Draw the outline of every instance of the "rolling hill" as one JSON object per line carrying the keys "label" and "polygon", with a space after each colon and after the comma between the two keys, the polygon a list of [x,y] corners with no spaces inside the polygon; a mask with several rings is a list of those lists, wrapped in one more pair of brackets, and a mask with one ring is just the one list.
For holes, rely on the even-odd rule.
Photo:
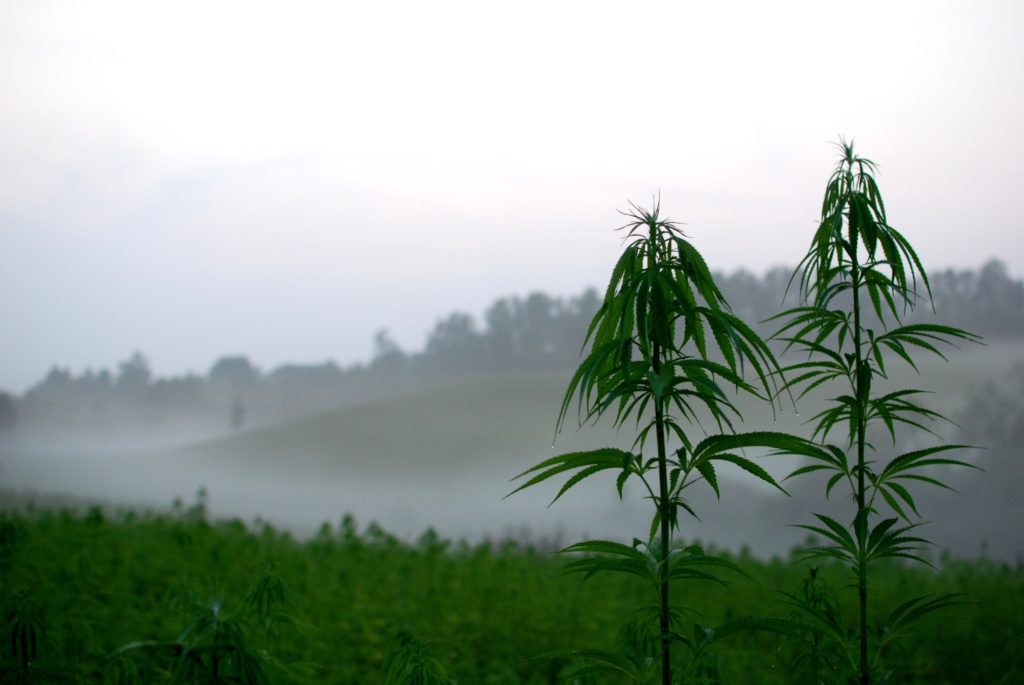
{"label": "rolling hill", "polygon": [[[558,484],[502,499],[513,488],[508,479],[552,454],[554,425],[569,373],[538,373],[466,378],[405,395],[160,452],[112,454],[107,459],[83,455],[21,455],[4,473],[4,486],[165,505],[174,496],[188,497],[200,486],[209,491],[211,510],[218,515],[261,516],[309,533],[322,520],[336,521],[348,511],[362,520],[375,519],[398,534],[414,536],[430,525],[449,535],[516,534],[565,538],[587,533],[624,538],[644,534],[650,510],[635,487],[620,503],[607,473],[598,475],[547,510]],[[732,547],[747,543],[759,554],[781,553],[803,537],[785,524],[803,521],[811,510],[823,508],[820,484],[809,480],[793,483],[790,499],[740,473],[723,473],[723,501],[704,491],[693,500],[705,522],[688,524],[684,534]],[[1019,344],[1003,343],[954,353],[949,364],[936,359],[923,363],[919,375],[906,368],[895,370],[893,382],[939,392],[925,401],[955,418],[965,400],[966,389],[987,379],[997,379],[1024,350]],[[946,515],[972,505],[954,498],[937,500],[942,510],[924,510],[939,523],[927,534],[968,554],[977,553],[979,539],[997,540],[1005,556],[1024,552],[1024,539],[1003,525],[1008,517],[1018,516],[1019,505],[987,502],[985,516],[963,514],[974,529],[961,545]],[[773,415],[762,402],[746,397],[738,403],[744,414],[758,419],[736,428],[802,432],[802,422],[821,405],[822,395],[799,402],[800,417],[789,406]],[[610,445],[628,447],[634,434],[627,428],[619,433],[606,424],[577,430],[571,417],[553,449],[567,451]],[[776,458],[761,463],[779,477],[796,463]],[[985,533],[999,519],[1003,522],[995,533]]]}

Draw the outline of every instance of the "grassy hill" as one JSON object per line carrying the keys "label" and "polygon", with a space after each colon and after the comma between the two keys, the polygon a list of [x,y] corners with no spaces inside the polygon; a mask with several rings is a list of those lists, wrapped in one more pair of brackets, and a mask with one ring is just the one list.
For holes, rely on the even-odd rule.
{"label": "grassy hill", "polygon": [[[510,475],[537,462],[550,451],[555,422],[569,373],[539,373],[471,378],[408,394],[402,397],[292,421],[189,447],[177,452],[180,459],[225,467],[250,469],[278,476],[314,475],[326,478],[343,477],[353,473],[388,475],[409,473],[428,478],[433,474],[483,470]],[[964,402],[964,390],[973,384],[998,377],[1013,358],[1024,358],[1024,347],[1005,343],[953,352],[950,364],[938,359],[924,359],[919,374],[904,365],[892,369],[892,386],[912,386],[936,393],[924,402],[954,417]],[[750,397],[740,397],[737,405],[749,421],[737,427],[741,430],[765,429],[804,432],[803,421],[788,402],[773,416],[767,404]],[[617,434],[606,422],[577,430],[572,416],[554,446],[563,451],[606,445],[628,446],[633,436],[628,428]],[[835,389],[805,398],[796,405],[803,418],[814,414]]]}
{"label": "grassy hill", "polygon": [[[266,482],[275,484],[272,494],[260,494],[266,507],[288,500],[298,488],[305,503],[334,500],[357,512],[366,512],[409,534],[429,522],[453,534],[525,526],[542,534],[598,533],[627,538],[643,530],[649,511],[636,490],[619,503],[605,474],[596,477],[550,509],[545,508],[558,485],[501,500],[511,488],[508,479],[553,453],[550,441],[568,374],[524,374],[469,378],[392,399],[286,423],[175,451],[174,460],[207,473],[217,472],[262,492]],[[803,536],[784,524],[800,521],[811,508],[821,508],[821,487],[814,481],[794,483],[790,500],[738,471],[724,474],[725,494],[720,504],[708,493],[696,493],[695,503],[705,522],[689,525],[687,534],[734,547],[745,543],[764,554],[785,551]],[[1018,345],[1006,343],[952,352],[950,364],[938,359],[924,359],[919,374],[905,366],[892,368],[892,385],[910,385],[936,392],[924,401],[955,418],[964,403],[966,388],[997,377],[1024,352]],[[800,417],[788,405],[773,416],[767,406],[752,398],[739,398],[738,407],[751,420],[737,429],[804,432],[803,423],[829,395],[820,393],[799,402]],[[578,429],[572,419],[558,437],[555,450],[568,451],[607,445],[628,446],[634,434],[628,428],[618,433],[606,424]],[[778,458],[761,462],[778,477],[786,474],[796,462]],[[979,545],[972,541],[962,552],[976,553]],[[294,506],[279,505],[285,515],[295,514]],[[953,433],[955,425],[939,429]]]}
{"label": "grassy hill", "polygon": [[[311,474],[326,478],[344,477],[356,473],[363,475],[407,475],[414,472],[420,478],[440,471],[455,472],[485,468],[491,471],[511,458],[509,477],[516,466],[540,459],[554,437],[554,424],[566,379],[560,374],[531,374],[468,379],[391,399],[288,422],[189,447],[178,452],[183,459],[256,470],[276,475],[293,476]],[[600,439],[569,435],[566,443],[578,443],[580,439],[596,444]],[[611,437],[608,431],[601,431],[601,437]]]}

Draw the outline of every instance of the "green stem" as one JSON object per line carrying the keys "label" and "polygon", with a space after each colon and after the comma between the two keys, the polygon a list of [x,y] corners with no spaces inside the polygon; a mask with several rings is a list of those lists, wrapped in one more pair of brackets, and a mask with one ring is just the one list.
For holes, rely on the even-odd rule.
{"label": "green stem", "polygon": [[852,235],[851,259],[852,263],[855,363],[855,390],[857,418],[857,514],[855,520],[855,530],[858,546],[857,573],[858,587],[859,627],[859,665],[861,685],[867,685],[871,682],[868,661],[867,600],[867,565],[866,561],[867,525],[865,461],[866,427],[865,419],[867,407],[866,389],[864,387],[862,345],[861,313],[859,300],[860,280],[860,271],[857,259],[858,244],[856,231],[851,231]]}
{"label": "green stem", "polygon": [[[671,685],[669,599],[669,572],[668,563],[670,539],[670,517],[666,446],[664,426],[664,416],[661,404],[661,398],[655,396],[655,423],[658,457],[660,533],[659,566],[659,624],[661,636],[662,678],[662,685]],[[656,339],[652,346],[652,369],[655,375],[660,374],[660,347]]]}

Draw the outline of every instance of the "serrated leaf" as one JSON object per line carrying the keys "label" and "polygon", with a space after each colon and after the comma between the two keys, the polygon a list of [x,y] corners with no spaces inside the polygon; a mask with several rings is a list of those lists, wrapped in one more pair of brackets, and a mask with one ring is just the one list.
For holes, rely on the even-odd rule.
{"label": "serrated leaf", "polygon": [[720,453],[706,458],[710,460],[726,461],[733,464],[787,494],[785,489],[764,469],[751,461],[741,456],[727,453]]}

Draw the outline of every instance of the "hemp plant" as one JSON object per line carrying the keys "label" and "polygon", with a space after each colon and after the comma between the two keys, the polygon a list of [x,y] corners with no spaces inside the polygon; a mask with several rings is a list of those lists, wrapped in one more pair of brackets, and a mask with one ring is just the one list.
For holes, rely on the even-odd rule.
{"label": "hemp plant", "polygon": [[[657,630],[631,632],[654,634],[625,652],[587,650],[576,653],[588,662],[577,674],[611,671],[639,683],[673,683],[672,643],[691,649],[691,670],[715,634],[696,625],[690,634],[682,633],[680,617],[670,606],[671,583],[719,579],[712,573],[718,569],[738,570],[730,561],[704,553],[697,545],[672,549],[671,534],[680,527],[681,511],[697,517],[687,498],[693,485],[703,481],[720,496],[716,464],[729,463],[782,490],[769,473],[740,452],[752,446],[800,454],[821,450],[809,441],[775,432],[733,433],[733,421],[741,417],[727,388],[769,399],[774,396],[779,366],[767,344],[731,311],[702,257],[675,223],[661,217],[658,202],[649,211],[632,204],[626,215],[626,247],[614,268],[601,306],[591,322],[583,344],[591,347],[569,382],[556,423],[557,435],[575,402],[580,425],[609,414],[618,429],[631,422],[638,431],[630,449],[605,448],[564,454],[547,459],[516,477],[528,479],[509,495],[561,474],[570,474],[553,501],[591,475],[604,471],[618,472],[614,483],[621,499],[627,480],[639,481],[654,510],[647,540],[634,538],[632,545],[606,540],[588,540],[568,546],[561,552],[584,554],[569,563],[568,570],[590,575],[611,570],[637,576],[650,583],[656,602]],[[704,434],[703,419],[719,432],[697,441],[692,434],[694,426]],[[750,383],[742,376],[746,369],[753,375]]]}
{"label": "hemp plant", "polygon": [[108,662],[103,681],[104,685],[135,685],[143,680],[131,655],[141,655],[153,663],[154,669],[168,674],[171,685],[224,685],[238,683],[249,685],[272,685],[277,681],[272,672],[286,670],[286,666],[254,644],[253,638],[262,632],[265,643],[275,641],[278,624],[301,626],[297,618],[280,609],[295,602],[294,595],[271,565],[252,584],[240,607],[233,611],[226,608],[219,595],[205,602],[193,593],[185,593],[180,599],[188,615],[188,622],[174,641],[137,641],[119,647]]}
{"label": "hemp plant", "polygon": [[884,202],[875,180],[876,164],[855,154],[852,144],[840,141],[840,158],[825,191],[820,222],[809,249],[790,281],[798,279],[801,305],[777,316],[785,322],[775,336],[808,357],[785,368],[790,377],[783,387],[801,397],[818,387],[840,386],[842,393],[812,419],[815,439],[825,442],[834,431],[846,433],[842,445],[830,445],[789,477],[820,471],[828,475],[825,496],[844,483],[855,506],[852,521],[845,525],[831,517],[816,513],[817,524],[800,526],[826,539],[826,544],[804,551],[807,557],[835,558],[850,567],[856,578],[858,599],[857,654],[849,663],[860,684],[870,683],[882,649],[919,617],[956,603],[954,595],[911,597],[888,615],[885,625],[869,631],[869,567],[884,558],[903,558],[927,563],[919,549],[928,541],[918,536],[912,516],[921,516],[909,486],[921,483],[948,488],[928,467],[970,465],[946,454],[966,446],[945,443],[892,456],[875,440],[877,432],[897,444],[897,431],[909,428],[935,433],[926,424],[944,417],[919,403],[922,391],[914,389],[879,390],[880,381],[886,380],[894,358],[918,371],[914,353],[930,353],[946,359],[941,346],[981,339],[958,328],[930,323],[905,324],[902,318],[924,299],[931,304],[931,292],[926,271],[909,241],[888,223]]}

